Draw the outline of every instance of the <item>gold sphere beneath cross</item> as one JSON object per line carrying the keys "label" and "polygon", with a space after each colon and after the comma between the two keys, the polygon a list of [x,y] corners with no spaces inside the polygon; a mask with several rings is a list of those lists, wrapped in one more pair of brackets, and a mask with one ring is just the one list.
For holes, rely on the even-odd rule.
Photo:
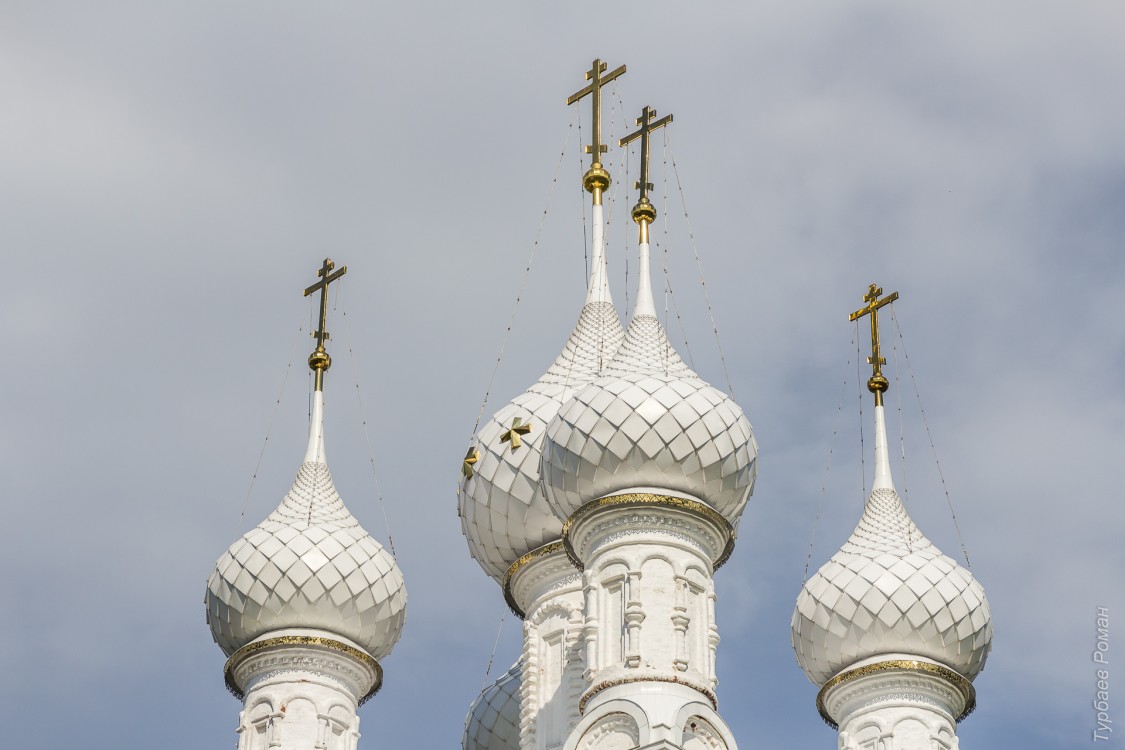
{"label": "gold sphere beneath cross", "polygon": [[647,197],[642,197],[638,203],[632,209],[632,217],[635,222],[639,224],[643,221],[650,224],[654,222],[656,217],[656,210],[653,204],[649,201]]}
{"label": "gold sphere beneath cross", "polygon": [[870,392],[875,393],[879,393],[886,392],[889,387],[889,381],[881,374],[875,374],[868,381],[867,386]]}
{"label": "gold sphere beneath cross", "polygon": [[596,191],[606,191],[611,183],[611,179],[609,174],[603,167],[600,162],[594,162],[590,169],[586,172],[583,178],[583,186],[588,192],[593,193]]}
{"label": "gold sphere beneath cross", "polygon": [[315,371],[325,371],[331,367],[331,358],[324,348],[318,346],[316,350],[309,356],[308,363],[311,369]]}

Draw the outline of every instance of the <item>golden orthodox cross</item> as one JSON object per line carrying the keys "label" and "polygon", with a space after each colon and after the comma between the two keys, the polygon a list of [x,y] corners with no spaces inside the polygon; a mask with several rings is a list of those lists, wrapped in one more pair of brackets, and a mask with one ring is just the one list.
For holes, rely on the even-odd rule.
{"label": "golden orthodox cross", "polygon": [[889,387],[889,383],[882,373],[881,366],[887,362],[880,354],[880,343],[878,321],[878,309],[898,299],[898,292],[894,292],[880,299],[883,290],[875,284],[871,284],[867,293],[863,298],[868,304],[863,308],[852,313],[849,317],[849,321],[854,321],[870,313],[871,321],[872,355],[867,358],[867,362],[873,366],[873,373],[867,384],[869,390],[874,394],[876,406],[881,406],[883,402],[882,395]]}
{"label": "golden orthodox cross", "polygon": [[319,290],[321,294],[318,330],[313,333],[317,340],[317,346],[314,352],[309,357],[309,366],[315,373],[315,391],[323,391],[323,373],[331,366],[331,359],[324,348],[324,341],[331,338],[325,329],[327,310],[327,289],[329,284],[343,276],[348,271],[346,266],[333,273],[335,266],[334,262],[326,258],[316,274],[322,279],[304,290],[305,297]]}
{"label": "golden orthodox cross", "polygon": [[602,76],[608,65],[599,59],[595,59],[590,70],[585,73],[586,80],[590,81],[589,85],[571,95],[567,100],[568,105],[573,104],[588,95],[592,95],[592,117],[593,121],[592,144],[585,146],[585,152],[592,155],[592,164],[590,169],[585,175],[583,181],[585,188],[592,193],[595,205],[601,204],[601,193],[608,188],[610,179],[608,173],[601,167],[600,156],[608,149],[601,141],[601,90],[604,85],[614,80],[626,72],[626,66],[622,65],[606,75]]}
{"label": "golden orthodox cross", "polygon": [[500,443],[509,442],[513,453],[522,446],[521,435],[525,435],[531,432],[532,428],[532,423],[524,423],[521,417],[514,417],[512,427],[502,433]]}
{"label": "golden orthodox cross", "polygon": [[649,137],[652,131],[670,124],[674,116],[670,114],[658,120],[653,119],[658,113],[647,105],[643,108],[641,117],[636,120],[636,124],[641,126],[638,130],[620,139],[619,145],[623,147],[640,137],[641,142],[641,155],[640,178],[634,185],[640,192],[640,198],[632,213],[634,220],[641,225],[641,242],[647,242],[647,224],[655,220],[656,213],[648,197],[648,191],[654,187],[649,181],[649,166],[650,148]]}

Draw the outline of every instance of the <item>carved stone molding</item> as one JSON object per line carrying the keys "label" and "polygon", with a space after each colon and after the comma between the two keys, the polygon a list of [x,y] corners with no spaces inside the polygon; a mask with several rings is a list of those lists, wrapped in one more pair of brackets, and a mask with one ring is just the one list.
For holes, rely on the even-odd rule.
{"label": "carved stone molding", "polygon": [[823,720],[835,729],[850,715],[859,709],[887,703],[907,703],[920,704],[946,715],[952,723],[960,722],[975,709],[975,690],[969,680],[953,670],[933,662],[907,659],[891,659],[861,666],[836,675],[821,688],[817,698],[817,708]]}
{"label": "carved stone molding", "polygon": [[574,564],[581,568],[596,548],[624,537],[653,533],[676,539],[710,561],[713,570],[721,566],[733,551],[735,530],[723,516],[702,502],[687,498],[651,493],[624,493],[594,500],[582,506],[564,524],[562,541]]}
{"label": "carved stone molding", "polygon": [[542,546],[523,555],[510,566],[505,576],[503,588],[505,600],[512,612],[521,619],[525,618],[534,601],[569,586],[581,584],[581,573],[564,551],[563,541],[559,540]]}
{"label": "carved stone molding", "polygon": [[289,672],[309,672],[333,681],[353,697],[360,706],[379,691],[382,683],[382,669],[377,660],[362,650],[328,637],[303,635],[285,635],[251,642],[234,653],[228,660],[224,669],[226,685],[229,691],[242,701],[251,683],[280,676]]}

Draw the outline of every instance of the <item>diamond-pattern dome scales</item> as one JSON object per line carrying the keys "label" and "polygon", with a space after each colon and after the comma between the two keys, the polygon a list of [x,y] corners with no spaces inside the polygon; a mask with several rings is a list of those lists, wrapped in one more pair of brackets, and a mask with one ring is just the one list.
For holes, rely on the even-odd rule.
{"label": "diamond-pattern dome scales", "polygon": [[876,479],[859,523],[846,544],[802,587],[792,619],[792,640],[800,664],[812,681],[820,685],[855,662],[880,654],[903,653],[924,657],[945,664],[971,680],[982,670],[991,644],[990,610],[982,587],[972,575],[925,538],[910,518],[897,495],[890,476],[883,407],[876,406]]}
{"label": "diamond-pattern dome scales", "polygon": [[232,545],[219,560],[208,581],[206,600],[208,621],[216,641],[227,655],[268,632],[291,628],[312,628],[334,632],[356,643],[378,659],[388,654],[400,635],[405,617],[406,594],[401,572],[389,554],[360,525],[345,506],[336,489],[323,455],[323,401],[321,392],[315,392],[308,452],[292,487],[273,513]]}
{"label": "diamond-pattern dome scales", "polygon": [[521,663],[517,661],[510,669],[495,682],[484,689],[471,706],[466,717],[462,743],[462,750],[520,750],[520,707]]}
{"label": "diamond-pattern dome scales", "polygon": [[[561,537],[561,524],[549,510],[540,490],[540,456],[548,424],[575,391],[596,379],[621,345],[625,334],[609,294],[601,232],[601,206],[596,206],[593,262],[586,302],[562,352],[537,382],[498,411],[480,428],[474,439],[474,446],[481,454],[459,497],[459,512],[470,552],[488,575],[500,583],[512,563],[526,553]],[[501,442],[501,437],[512,430],[516,419],[532,428],[520,437],[520,448],[514,448],[511,442]]]}

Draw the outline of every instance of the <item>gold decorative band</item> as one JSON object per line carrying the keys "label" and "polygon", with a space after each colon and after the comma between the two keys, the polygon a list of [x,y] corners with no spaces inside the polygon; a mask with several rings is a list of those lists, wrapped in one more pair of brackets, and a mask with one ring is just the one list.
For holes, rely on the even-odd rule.
{"label": "gold decorative band", "polygon": [[824,684],[818,694],[816,702],[817,708],[823,720],[834,729],[838,729],[838,725],[827,711],[824,700],[830,690],[841,684],[883,671],[904,670],[930,673],[952,684],[962,695],[965,707],[959,716],[955,717],[955,722],[960,722],[976,708],[975,689],[969,680],[954,670],[931,662],[914,660],[888,660],[867,665],[838,674]]}
{"label": "gold decorative band", "polygon": [[244,693],[234,680],[233,673],[235,668],[247,658],[260,651],[280,646],[309,646],[320,647],[336,651],[347,655],[373,670],[376,676],[374,684],[367,694],[361,697],[358,702],[361,706],[379,691],[382,685],[383,669],[376,659],[366,652],[330,638],[311,636],[289,635],[251,642],[239,649],[229,657],[224,667],[224,676],[227,690],[240,700],[244,699]]}
{"label": "gold decorative band", "polygon": [[568,555],[579,569],[583,569],[583,563],[576,555],[570,537],[570,531],[573,526],[587,516],[599,509],[616,506],[650,506],[674,508],[698,515],[720,527],[725,533],[727,540],[723,550],[712,564],[715,570],[721,567],[729,558],[734,549],[735,533],[733,526],[723,515],[701,501],[685,498],[654,493],[623,493],[594,500],[583,505],[574,512],[563,525],[562,540]]}
{"label": "gold decorative band", "polygon": [[522,620],[526,615],[515,600],[511,590],[511,583],[517,572],[534,561],[552,554],[563,549],[563,543],[560,539],[534,549],[518,558],[507,570],[503,585],[504,598],[511,611]]}
{"label": "gold decorative band", "polygon": [[710,702],[713,709],[717,710],[717,699],[714,693],[708,689],[676,677],[660,676],[639,676],[607,681],[596,685],[581,697],[579,703],[579,711],[583,713],[589,700],[599,693],[607,689],[621,685],[642,682],[656,682],[677,684],[682,685],[702,693]]}

